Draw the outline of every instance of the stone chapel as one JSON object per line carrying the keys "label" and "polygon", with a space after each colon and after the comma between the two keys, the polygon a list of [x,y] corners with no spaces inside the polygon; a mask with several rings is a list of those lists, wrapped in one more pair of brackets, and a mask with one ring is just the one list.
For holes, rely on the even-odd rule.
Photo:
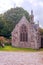
{"label": "stone chapel", "polygon": [[12,34],[12,46],[17,47],[24,48],[28,48],[39,49],[41,46],[41,38],[39,30],[39,24],[35,24],[34,22],[34,18],[33,11],[31,9],[30,22],[27,20],[25,16],[23,16],[17,25],[16,25],[11,34]]}

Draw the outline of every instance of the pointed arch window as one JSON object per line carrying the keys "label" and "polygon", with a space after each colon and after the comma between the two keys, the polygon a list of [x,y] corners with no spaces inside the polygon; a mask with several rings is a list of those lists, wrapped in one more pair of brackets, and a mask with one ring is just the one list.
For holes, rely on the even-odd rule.
{"label": "pointed arch window", "polygon": [[23,24],[20,29],[20,41],[27,42],[28,40],[28,36],[27,27]]}

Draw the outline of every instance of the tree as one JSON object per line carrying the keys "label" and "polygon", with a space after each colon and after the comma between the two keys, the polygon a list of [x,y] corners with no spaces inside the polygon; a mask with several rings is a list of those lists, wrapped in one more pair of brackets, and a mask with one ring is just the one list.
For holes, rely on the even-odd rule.
{"label": "tree", "polygon": [[29,21],[29,13],[27,11],[20,7],[15,7],[17,8],[12,8],[6,12],[4,13],[4,17],[7,22],[9,21],[10,22],[14,23],[14,26],[17,24],[24,14],[25,17],[26,15],[26,17]]}
{"label": "tree", "polygon": [[43,35],[43,29],[41,27],[39,30],[41,35]]}
{"label": "tree", "polygon": [[10,36],[12,31],[15,26],[19,21],[22,17],[23,15],[26,16],[26,17],[29,21],[29,13],[27,11],[20,7],[21,8],[17,7],[16,8],[12,8],[6,12],[4,14],[2,17],[2,18],[4,22],[4,26],[2,30],[1,31],[2,35],[8,37]]}
{"label": "tree", "polygon": [[0,16],[0,35],[2,35],[2,33],[1,32],[4,27],[4,22]]}

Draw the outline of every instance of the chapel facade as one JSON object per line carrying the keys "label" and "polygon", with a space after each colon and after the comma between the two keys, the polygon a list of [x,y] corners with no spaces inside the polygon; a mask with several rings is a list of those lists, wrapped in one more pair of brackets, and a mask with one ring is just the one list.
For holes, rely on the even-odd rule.
{"label": "chapel facade", "polygon": [[34,18],[33,11],[31,11],[30,20],[28,21],[24,15],[19,22],[15,27],[12,32],[12,46],[16,47],[27,48],[39,49],[41,46],[41,38],[39,30],[39,24],[35,24],[34,22]]}

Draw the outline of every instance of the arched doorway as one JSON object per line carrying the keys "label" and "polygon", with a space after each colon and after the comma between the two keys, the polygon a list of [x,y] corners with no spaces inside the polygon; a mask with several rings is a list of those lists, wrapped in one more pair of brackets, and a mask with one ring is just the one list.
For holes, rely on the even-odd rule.
{"label": "arched doorway", "polygon": [[20,42],[27,42],[28,40],[28,32],[27,27],[23,24],[20,29]]}

